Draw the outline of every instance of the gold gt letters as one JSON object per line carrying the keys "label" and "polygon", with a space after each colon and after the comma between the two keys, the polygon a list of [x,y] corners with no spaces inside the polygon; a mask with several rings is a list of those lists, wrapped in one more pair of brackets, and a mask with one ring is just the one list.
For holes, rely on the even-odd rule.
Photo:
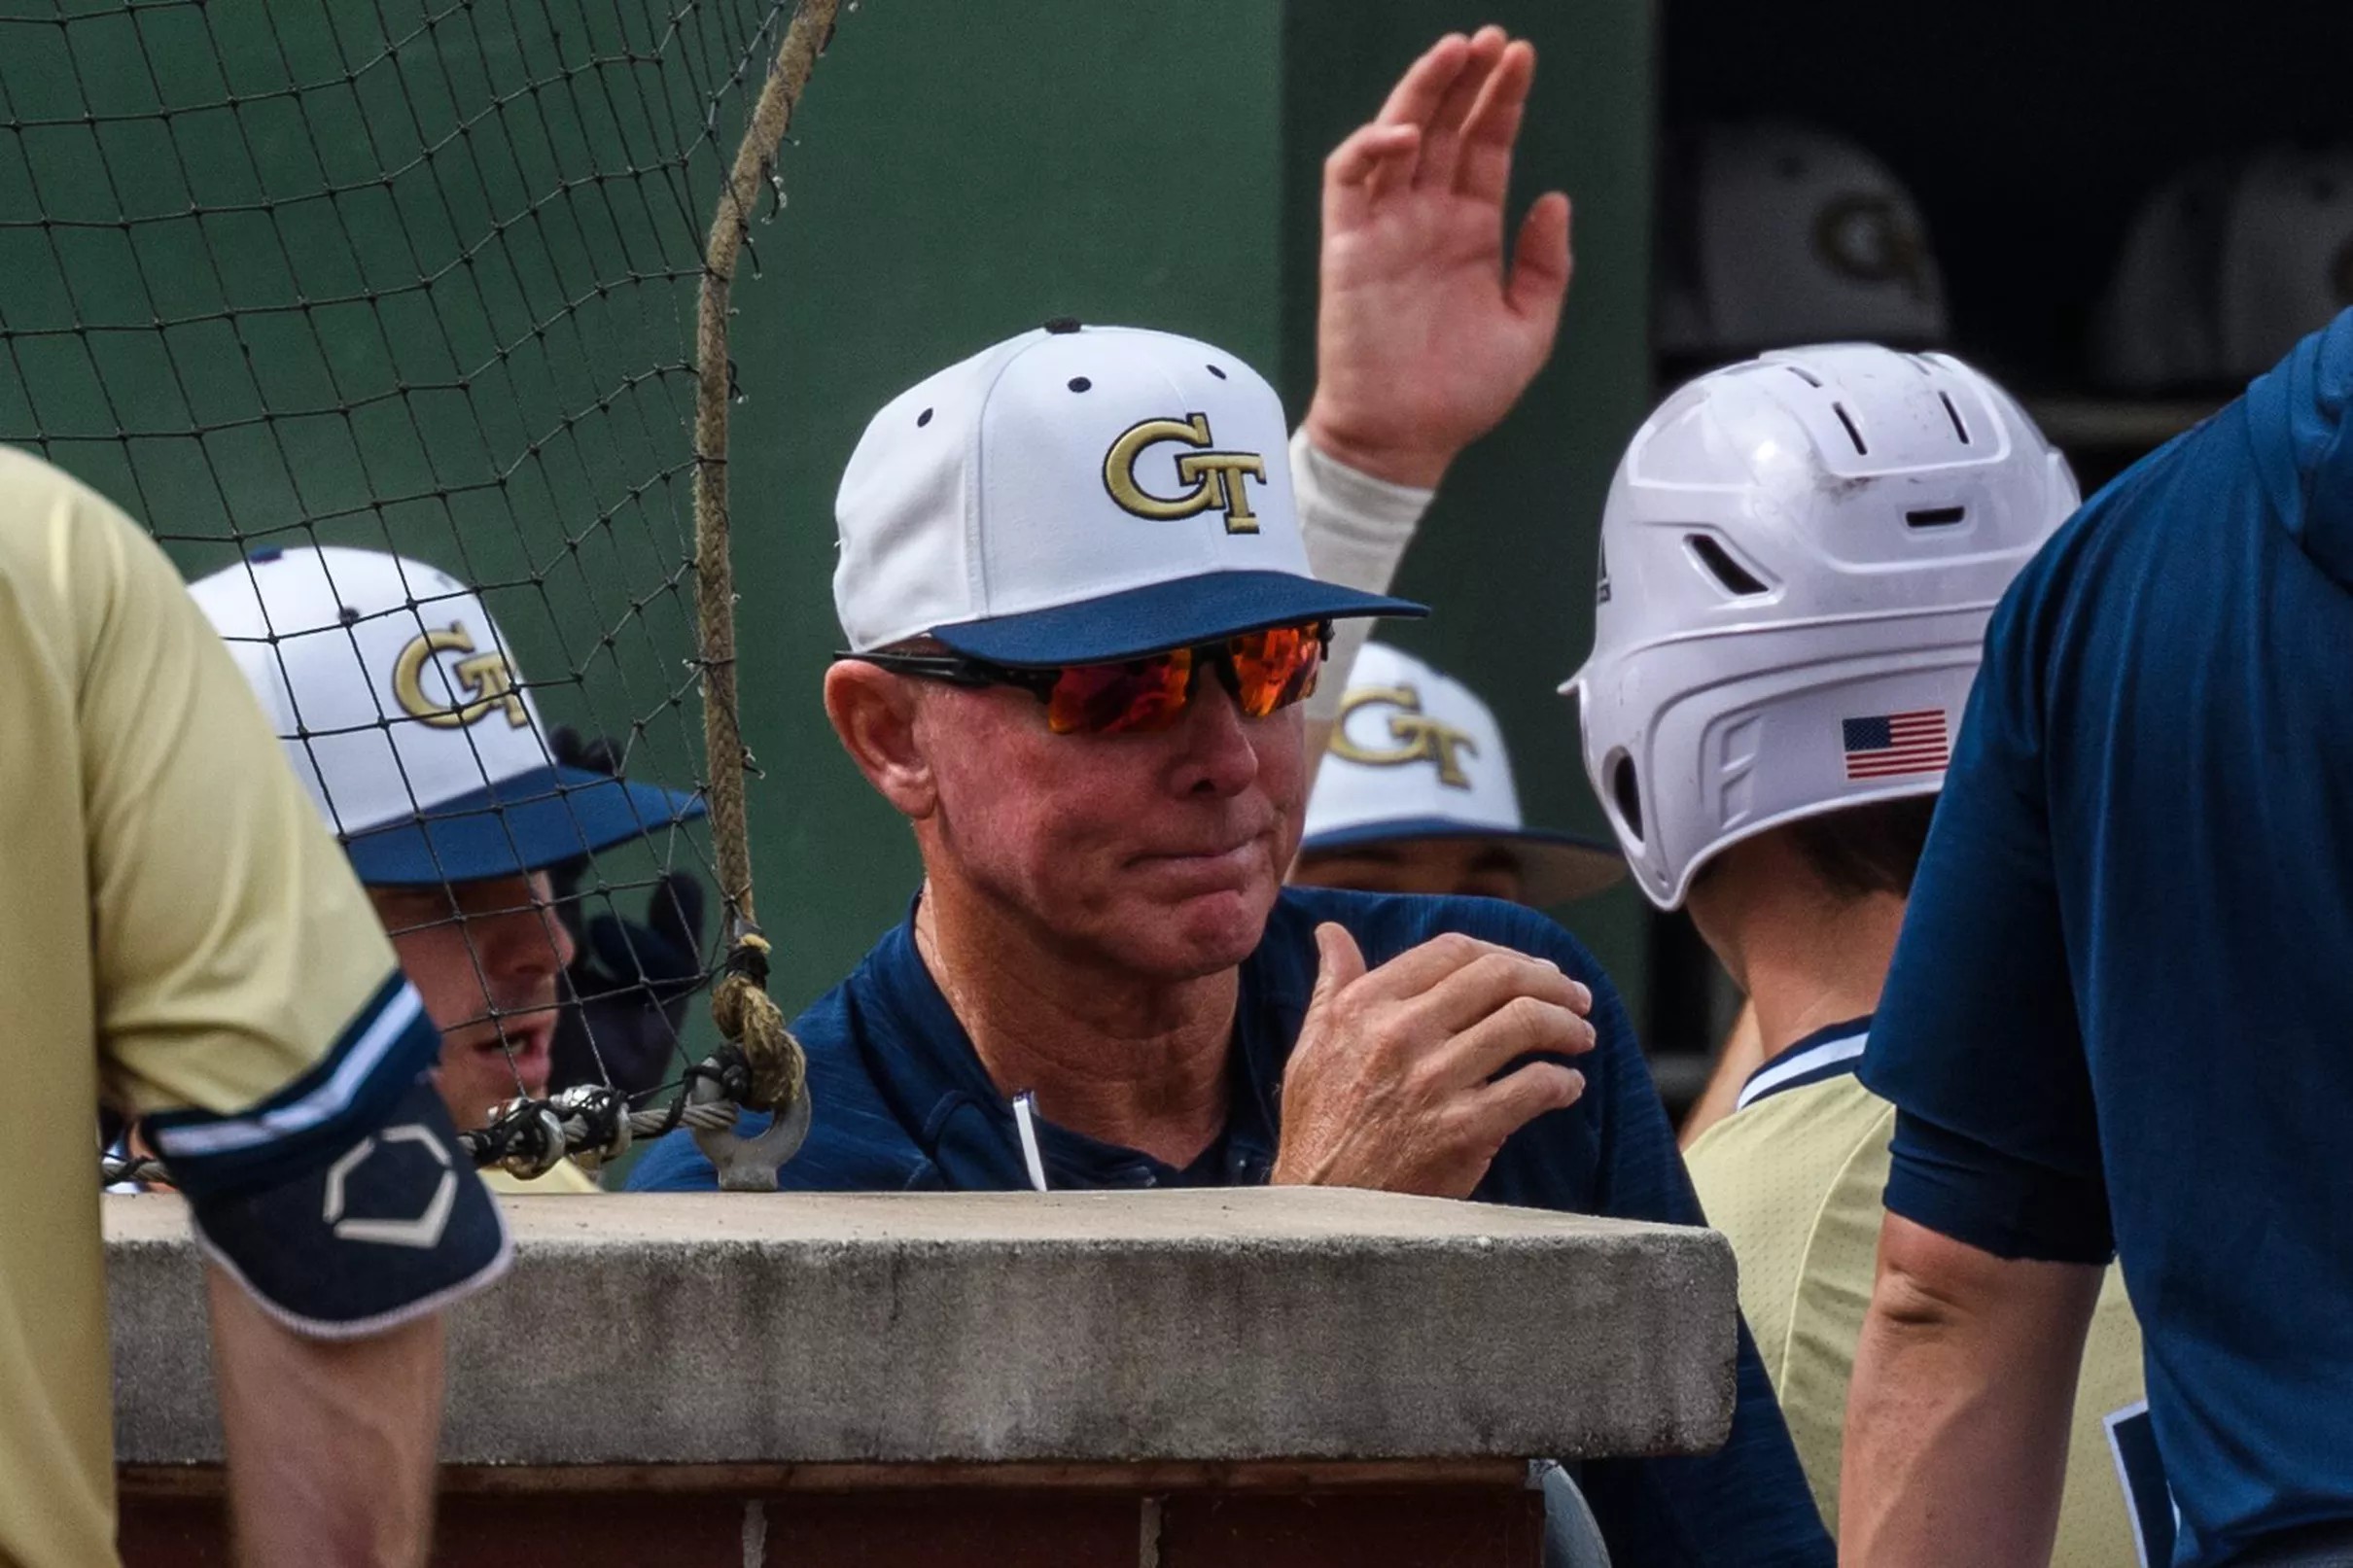
{"label": "gold gt letters", "polygon": [[[512,728],[529,724],[528,712],[514,686],[513,673],[503,651],[474,653],[474,644],[460,622],[452,622],[445,630],[429,630],[404,647],[394,664],[393,692],[404,711],[434,728],[456,728],[472,724],[502,706]],[[425,664],[439,653],[471,654],[448,667],[447,676],[453,692],[462,691],[470,698],[452,707],[439,706],[428,697],[421,682]]]}
{"label": "gold gt letters", "polygon": [[[1422,760],[1436,765],[1441,785],[1467,790],[1471,784],[1459,762],[1462,751],[1477,755],[1477,745],[1468,733],[1422,714],[1418,691],[1410,684],[1391,687],[1368,687],[1352,690],[1344,697],[1330,743],[1331,752],[1348,760],[1370,766],[1402,766]],[[1386,750],[1369,749],[1357,744],[1349,732],[1349,719],[1358,708],[1377,705],[1393,708],[1387,725],[1390,737],[1400,745]]]}
{"label": "gold gt letters", "polygon": [[1121,435],[1106,453],[1103,475],[1106,490],[1117,505],[1135,515],[1157,520],[1180,519],[1216,507],[1224,512],[1228,534],[1257,533],[1259,520],[1250,507],[1244,477],[1267,479],[1261,454],[1201,450],[1177,457],[1177,477],[1193,487],[1176,498],[1163,498],[1143,490],[1133,470],[1145,449],[1172,440],[1196,448],[1210,448],[1213,444],[1207,415],[1196,411],[1183,420],[1154,419],[1141,422]]}

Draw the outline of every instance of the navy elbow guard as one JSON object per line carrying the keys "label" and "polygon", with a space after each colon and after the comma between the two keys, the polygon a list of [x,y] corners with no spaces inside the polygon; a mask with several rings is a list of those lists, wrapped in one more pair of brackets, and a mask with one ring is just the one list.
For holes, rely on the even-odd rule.
{"label": "navy elbow guard", "polygon": [[439,1055],[440,1037],[415,992],[396,971],[309,1069],[261,1103],[230,1113],[191,1108],[156,1114],[144,1124],[192,1207],[198,1245],[288,1328],[314,1338],[358,1338],[394,1328],[487,1285],[503,1272],[511,1254],[503,1220],[427,1075]]}
{"label": "navy elbow guard", "polygon": [[275,1318],[306,1338],[350,1339],[381,1333],[439,1309],[492,1283],[510,1262],[511,1245],[496,1202],[474,1169],[446,1109],[428,1079],[420,1076],[393,1102],[385,1119],[327,1159],[267,1180],[190,1196],[198,1244]]}

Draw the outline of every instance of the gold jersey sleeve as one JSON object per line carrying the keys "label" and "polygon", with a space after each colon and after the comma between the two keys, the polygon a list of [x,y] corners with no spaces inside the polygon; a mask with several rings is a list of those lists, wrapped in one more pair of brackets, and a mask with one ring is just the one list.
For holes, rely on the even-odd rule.
{"label": "gold jersey sleeve", "polygon": [[0,1562],[42,1568],[113,1562],[111,1429],[103,1283],[98,1223],[95,1111],[103,1096],[135,1115],[174,1107],[228,1114],[261,1102],[311,1068],[393,979],[395,958],[353,877],[300,791],[238,671],[159,549],[112,504],[26,453],[0,451],[0,840],[8,891],[0,906],[0,1067],[18,1106],[0,1154]]}
{"label": "gold jersey sleeve", "polygon": [[366,896],[290,769],[243,677],[167,559],[123,515],[85,490],[52,511],[72,521],[52,528],[42,552],[63,616],[80,643],[79,715],[100,1045],[111,1089],[131,1113],[180,1107],[228,1111],[260,1101],[311,1066],[397,969],[394,954]]}
{"label": "gold jersey sleeve", "polygon": [[[1895,1109],[1845,1073],[1760,1098],[1704,1132],[1686,1158],[1707,1220],[1731,1240],[1739,1272],[1739,1301],[1776,1392],[1817,1505],[1833,1533],[1837,1527],[1842,1433],[1854,1358],[1874,1280]],[[2110,1267],[2088,1339],[2070,1442],[2064,1497],[2052,1568],[2095,1568],[2145,1561],[2133,1505],[2109,1427],[2144,1409],[2140,1335],[2117,1271]]]}

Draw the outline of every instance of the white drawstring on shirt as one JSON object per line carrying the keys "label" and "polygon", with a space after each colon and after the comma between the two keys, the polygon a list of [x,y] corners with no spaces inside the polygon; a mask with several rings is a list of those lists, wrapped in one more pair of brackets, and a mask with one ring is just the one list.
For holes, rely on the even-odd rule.
{"label": "white drawstring on shirt", "polygon": [[1040,1148],[1036,1130],[1035,1092],[1024,1091],[1013,1097],[1012,1105],[1027,1170],[1034,1189],[1041,1193],[1048,1190]]}

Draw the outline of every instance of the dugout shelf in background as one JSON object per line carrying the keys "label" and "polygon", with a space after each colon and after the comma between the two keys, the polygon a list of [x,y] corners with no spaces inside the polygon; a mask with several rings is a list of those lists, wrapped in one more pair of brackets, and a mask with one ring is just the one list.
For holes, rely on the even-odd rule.
{"label": "dugout shelf in background", "polygon": [[2215,413],[2226,401],[2221,398],[2117,398],[2048,395],[2024,399],[2025,408],[2052,443],[2076,456],[2079,469],[2086,454],[2122,454],[2128,462],[2180,435]]}
{"label": "dugout shelf in background", "polygon": [[1951,346],[2019,393],[2099,407],[2087,444],[2123,446],[2170,433],[2162,403],[2105,396],[2092,369],[2092,317],[2111,284],[2130,227],[2152,192],[2196,160],[2284,143],[2330,145],[2353,140],[2353,103],[2343,91],[2341,62],[2353,49],[2353,12],[2338,4],[2300,0],[2225,11],[2191,0],[2155,0],[2127,11],[2087,0],[1984,0],[1970,7],[1890,7],[1836,0],[1802,7],[1743,8],[1672,0],[1663,8],[1662,121],[1668,126],[1772,118],[1802,122],[1856,143],[1888,164],[1920,207],[1950,304]]}
{"label": "dugout shelf in background", "polygon": [[[1728,1432],[1734,1400],[1735,1279],[1730,1250],[1715,1233],[1353,1191],[1254,1190],[1138,1194],[656,1196],[504,1199],[518,1245],[512,1277],[452,1314],[439,1562],[742,1564],[1247,1565],[1536,1565],[1543,1509],[1528,1460],[1708,1450]],[[105,1198],[126,1568],[228,1563],[199,1264],[177,1198]]]}
{"label": "dugout shelf in background", "polygon": [[[2342,62],[2353,51],[2353,7],[2311,0],[2234,8],[2160,0],[2126,9],[2086,0],[1982,0],[1970,6],[1891,6],[1847,0],[1771,8],[1668,0],[1659,9],[1658,123],[1666,134],[1701,124],[1791,121],[1855,144],[1888,165],[1922,212],[1949,308],[1949,348],[2016,392],[2050,438],[2067,454],[2087,494],[2218,408],[2236,389],[2197,388],[2159,397],[2115,396],[2093,371],[2093,323],[2136,216],[2155,189],[2197,159],[2278,144],[2334,145],[2353,141],[2353,100],[2343,89]],[[1645,1035],[1668,1099],[1721,1037],[1731,988],[1685,919],[1667,916],[1651,925]],[[1690,368],[1652,358],[1662,394]]]}

